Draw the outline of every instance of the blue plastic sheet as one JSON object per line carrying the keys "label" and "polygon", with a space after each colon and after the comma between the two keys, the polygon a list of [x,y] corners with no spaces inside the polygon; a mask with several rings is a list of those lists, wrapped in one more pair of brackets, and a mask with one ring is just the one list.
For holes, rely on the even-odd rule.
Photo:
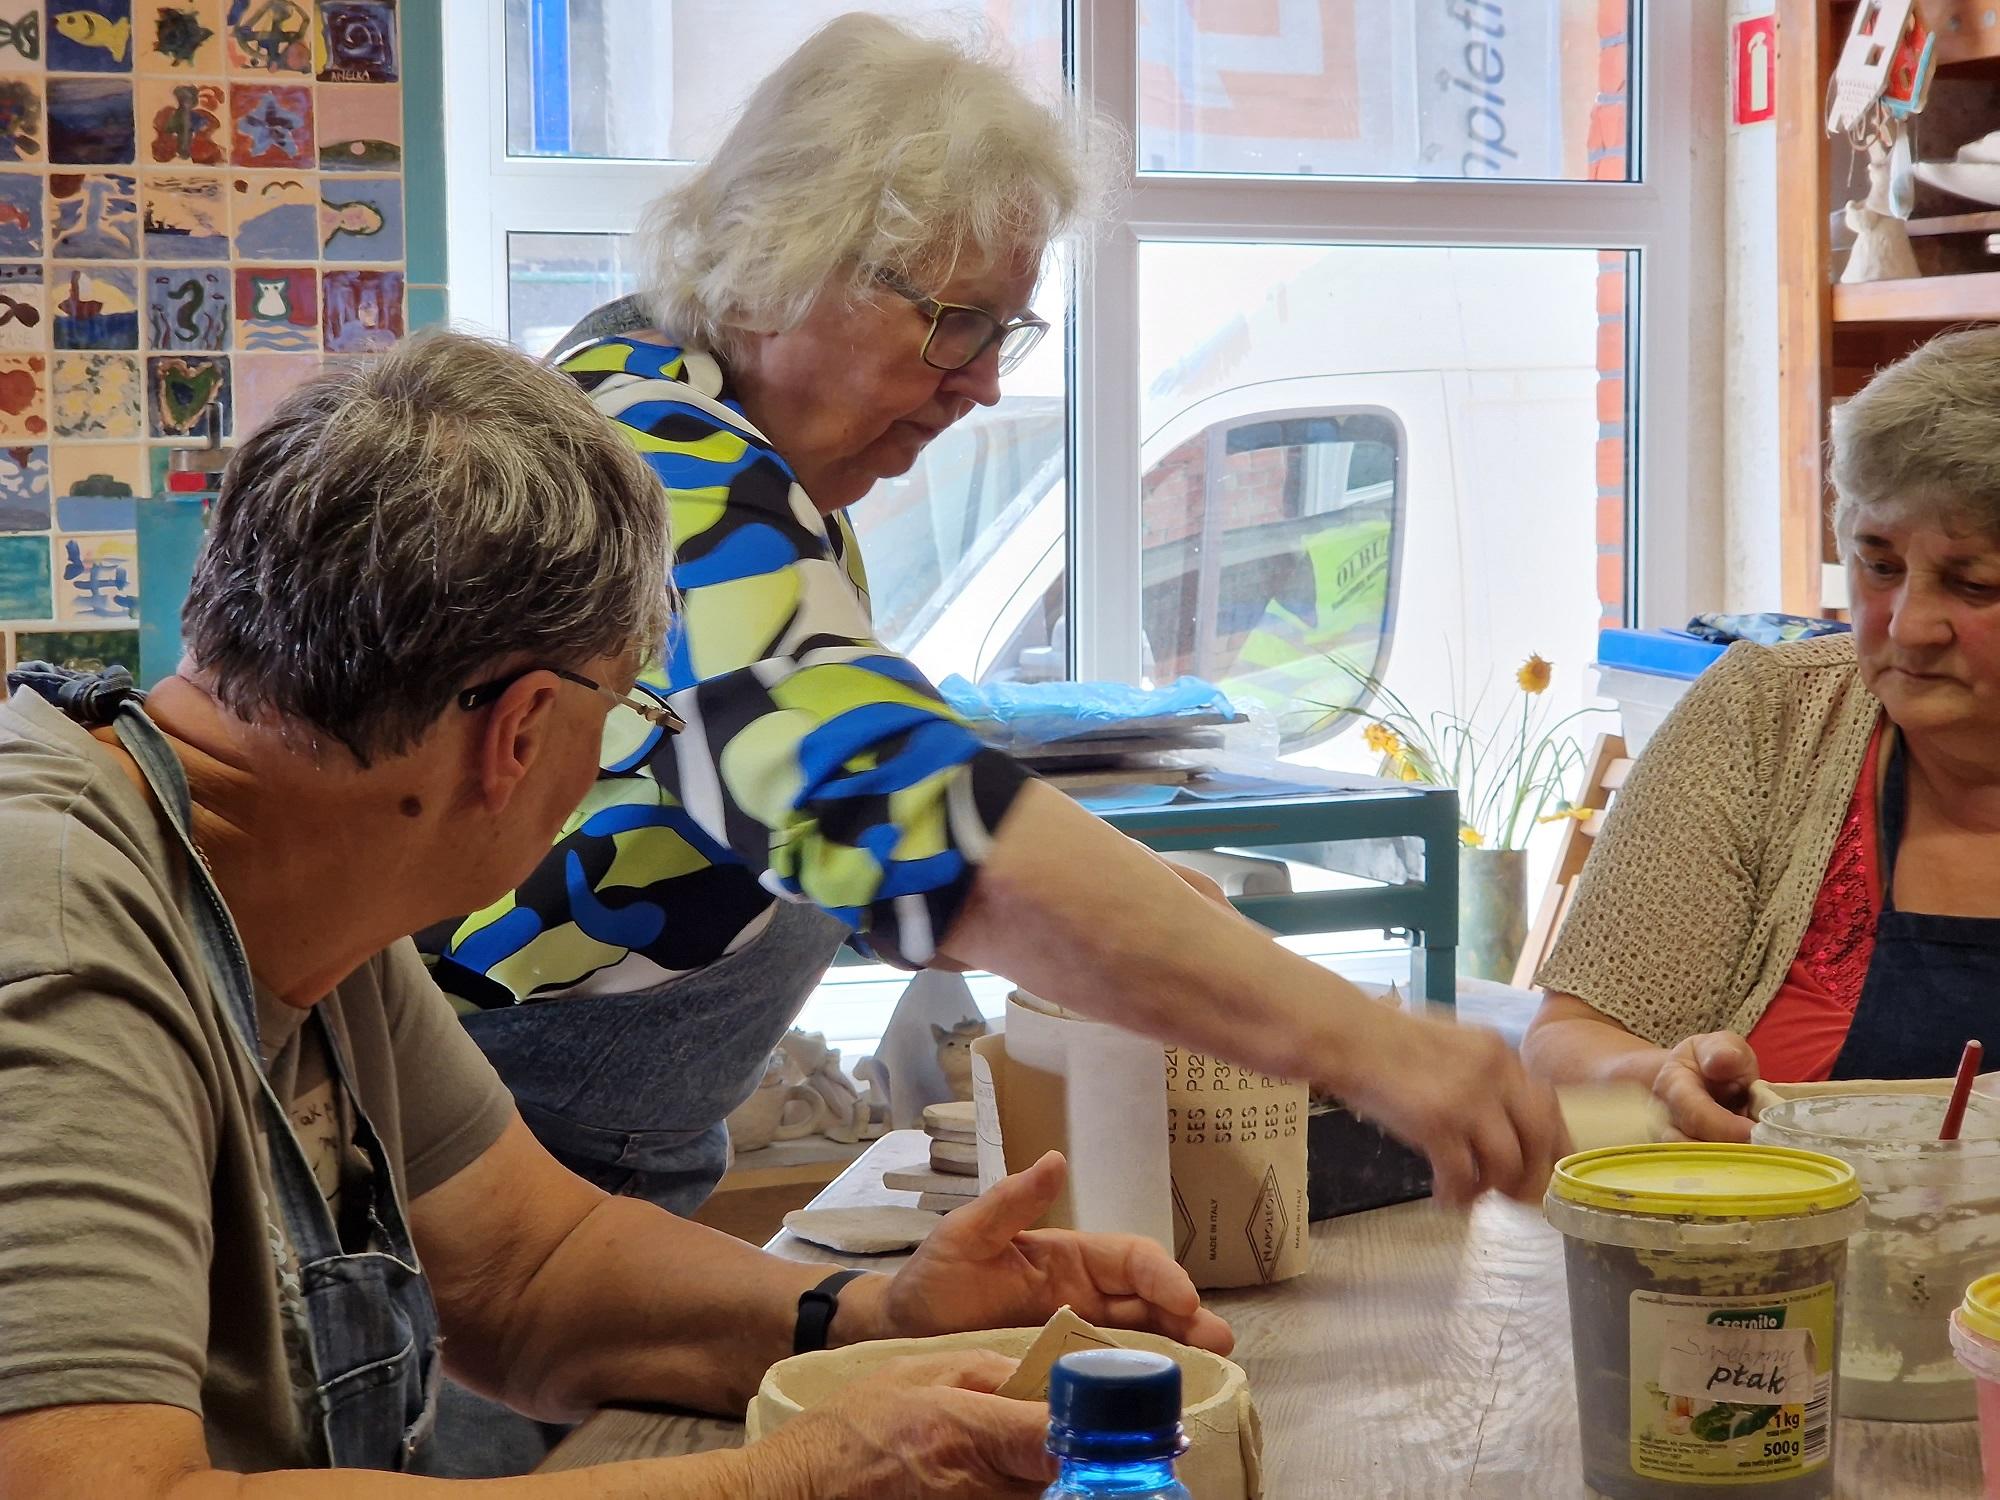
{"label": "blue plastic sheet", "polygon": [[1117,731],[1170,730],[1183,722],[1218,722],[1236,718],[1227,698],[1215,685],[1189,675],[1166,687],[1143,689],[1120,683],[1089,682],[997,683],[981,689],[955,673],[937,685],[948,705],[983,729],[1000,729],[999,742],[1018,745],[1049,744]]}
{"label": "blue plastic sheet", "polygon": [[1134,785],[1109,786],[1073,794],[1076,801],[1087,810],[1099,813],[1167,806],[1176,801],[1182,789],[1173,785],[1138,784]]}

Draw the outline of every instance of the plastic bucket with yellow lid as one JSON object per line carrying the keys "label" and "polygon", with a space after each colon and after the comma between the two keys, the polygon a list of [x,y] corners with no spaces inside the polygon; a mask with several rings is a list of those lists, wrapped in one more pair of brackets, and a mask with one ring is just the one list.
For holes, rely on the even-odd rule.
{"label": "plastic bucket with yellow lid", "polygon": [[1959,1308],[1952,1313],[1949,1326],[1951,1343],[1959,1360],[1973,1376],[1976,1389],[1985,1497],[1989,1500],[2000,1500],[2000,1272],[1981,1277],[1969,1286]]}
{"label": "plastic bucket with yellow lid", "polygon": [[1548,1220],[1564,1234],[1585,1485],[1610,1500],[1695,1500],[1703,1496],[1790,1500],[1825,1500],[1833,1494],[1835,1356],[1839,1346],[1839,1292],[1847,1239],[1862,1223],[1865,1210],[1854,1168],[1831,1156],[1783,1148],[1688,1142],[1585,1151],[1559,1162],[1545,1203]]}

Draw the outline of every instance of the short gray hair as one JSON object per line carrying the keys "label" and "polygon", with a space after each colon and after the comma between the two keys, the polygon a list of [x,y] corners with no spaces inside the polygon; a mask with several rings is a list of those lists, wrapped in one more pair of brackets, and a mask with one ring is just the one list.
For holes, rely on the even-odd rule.
{"label": "short gray hair", "polygon": [[926,37],[875,15],[848,14],[826,24],[755,88],[727,136],[695,174],[652,204],[641,230],[650,308],[662,328],[693,346],[727,353],[736,330],[781,332],[796,326],[826,289],[858,295],[883,270],[931,291],[970,258],[1041,252],[1053,239],[1097,212],[1119,153],[1115,128],[1067,101],[1042,102],[1029,95],[994,46]]}
{"label": "short gray hair", "polygon": [[1831,478],[1835,491],[1834,528],[1843,550],[1850,546],[1861,510],[1937,522],[1952,530],[2000,536],[2000,328],[1982,328],[1942,334],[1876,374],[1860,392],[1834,409],[1831,424]]}
{"label": "short gray hair", "polygon": [[362,763],[409,750],[459,693],[479,676],[529,660],[573,668],[614,653],[657,654],[669,623],[667,506],[650,469],[574,383],[504,345],[456,333],[430,333],[345,368],[325,371],[290,394],[240,446],[228,466],[182,618],[190,656],[223,703],[246,720],[274,714],[336,738]]}

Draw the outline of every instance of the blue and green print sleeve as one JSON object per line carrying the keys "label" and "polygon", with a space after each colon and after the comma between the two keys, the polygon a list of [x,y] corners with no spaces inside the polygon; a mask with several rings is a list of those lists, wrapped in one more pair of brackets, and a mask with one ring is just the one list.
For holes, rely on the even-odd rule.
{"label": "blue and green print sleeve", "polygon": [[850,925],[855,947],[902,968],[926,964],[957,914],[995,831],[1028,774],[1005,755],[983,745],[911,662],[874,640],[861,557],[845,514],[822,518],[785,464],[736,406],[712,357],[643,338],[615,337],[582,348],[562,363],[659,476],[670,506],[681,615],[662,659],[642,676],[687,719],[685,734],[613,746],[592,793],[528,883],[458,927],[444,957],[482,975],[510,996],[645,989],[717,959],[754,935],[773,897],[813,903]]}

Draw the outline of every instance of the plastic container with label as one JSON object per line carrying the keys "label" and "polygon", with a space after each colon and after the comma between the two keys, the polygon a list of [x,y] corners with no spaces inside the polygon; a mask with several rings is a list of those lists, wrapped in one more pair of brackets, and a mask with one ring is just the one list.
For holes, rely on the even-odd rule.
{"label": "plastic container with label", "polygon": [[1989,1274],[1973,1282],[1949,1320],[1949,1337],[1957,1357],[1971,1375],[1976,1389],[1985,1500],[2000,1500],[2000,1274]]}
{"label": "plastic container with label", "polygon": [[1564,1235],[1584,1477],[1589,1493],[1604,1500],[1827,1500],[1833,1493],[1835,1359],[1840,1329],[1840,1285],[1848,1239],[1865,1213],[1854,1169],[1835,1157],[1777,1148],[1699,1142],[1582,1151],[1559,1164],[1546,1201],[1548,1220]]}
{"label": "plastic container with label", "polygon": [[1839,1371],[1841,1415],[1903,1421],[1964,1421],[1976,1415],[1974,1385],[1953,1355],[1948,1318],[1969,1283],[2000,1263],[2000,1105],[1974,1095],[1958,1140],[1937,1140],[1948,1100],[1941,1097],[1894,1094],[1853,1094],[1795,1099],[1764,1109],[1752,1137],[1757,1144],[1797,1147],[1837,1156],[1854,1166],[1868,1205],[1866,1222],[1849,1243]]}

